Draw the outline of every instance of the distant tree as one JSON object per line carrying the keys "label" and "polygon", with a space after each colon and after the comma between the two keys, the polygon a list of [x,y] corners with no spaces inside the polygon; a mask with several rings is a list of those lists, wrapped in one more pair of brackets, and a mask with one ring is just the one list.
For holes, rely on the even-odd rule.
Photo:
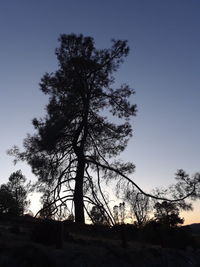
{"label": "distant tree", "polygon": [[25,185],[26,179],[24,175],[22,174],[21,170],[18,170],[10,175],[9,180],[7,184],[7,187],[13,198],[15,202],[15,206],[16,212],[15,210],[16,215],[23,215],[24,213],[27,209],[29,205],[29,201],[27,200],[28,190],[27,186]]}
{"label": "distant tree", "polygon": [[97,206],[93,206],[89,214],[89,215],[91,219],[94,224],[103,225],[109,224],[109,221],[105,213],[104,214],[104,209],[101,209],[101,208]]}
{"label": "distant tree", "polygon": [[150,198],[141,193],[137,191],[129,191],[129,189],[126,193],[125,198],[126,200],[129,204],[131,208],[131,212],[136,220],[136,225],[139,227],[143,226],[148,220],[149,216],[150,208]]}
{"label": "distant tree", "polygon": [[53,198],[51,184],[47,184],[44,186],[40,187],[40,188],[39,192],[43,194],[42,195],[40,201],[42,205],[42,207],[36,215],[36,217],[38,216],[43,219],[51,219],[61,221],[66,219],[68,220],[72,220],[73,215],[69,209],[68,208],[65,202],[63,202],[61,198],[59,206],[54,200],[54,196]]}
{"label": "distant tree", "polygon": [[42,190],[43,194],[40,200],[42,205],[42,209],[38,212],[39,217],[43,219],[55,219],[55,211],[56,207],[55,204],[51,204],[53,203],[53,198],[51,192],[49,188],[44,189],[46,190]]}
{"label": "distant tree", "polygon": [[172,185],[165,189],[160,188],[156,188],[151,194],[146,193],[136,184],[132,180],[122,173],[119,174],[126,179],[124,180],[128,182],[126,184],[122,178],[117,184],[116,190],[116,194],[122,198],[132,206],[132,210],[137,221],[137,224],[141,226],[143,224],[148,220],[148,213],[153,208],[152,204],[159,200],[170,204],[178,209],[187,211],[192,210],[192,203],[187,201],[188,199],[193,200],[200,198],[200,174],[198,173],[191,177],[184,171],[180,168],[175,175],[176,183]]}
{"label": "distant tree", "polygon": [[120,224],[124,224],[125,220],[125,211],[126,213],[125,208],[125,202],[123,202],[119,204],[119,218]]}
{"label": "distant tree", "polygon": [[119,206],[117,205],[116,204],[113,208],[113,215],[115,224],[119,224]]}
{"label": "distant tree", "polygon": [[170,227],[174,227],[178,225],[179,224],[183,224],[184,220],[184,219],[179,217],[179,210],[176,204],[177,203],[172,203],[165,201],[164,201],[161,203],[157,202],[154,207],[156,211],[155,211],[154,215],[156,220],[157,221],[162,224]]}
{"label": "distant tree", "polygon": [[7,185],[4,184],[0,186],[0,212],[1,216],[3,214],[15,215],[16,211],[16,203],[14,198]]}
{"label": "distant tree", "polygon": [[18,170],[10,175],[8,183],[6,184],[1,185],[0,190],[0,214],[8,214],[18,216],[22,216],[27,209],[29,205],[29,201],[27,199],[28,190],[26,185],[25,184],[26,178],[22,174],[20,170]]}
{"label": "distant tree", "polygon": [[116,225],[117,224],[124,224],[126,215],[125,202],[121,202],[123,203],[119,203],[119,205],[115,205],[113,208],[113,217]]}

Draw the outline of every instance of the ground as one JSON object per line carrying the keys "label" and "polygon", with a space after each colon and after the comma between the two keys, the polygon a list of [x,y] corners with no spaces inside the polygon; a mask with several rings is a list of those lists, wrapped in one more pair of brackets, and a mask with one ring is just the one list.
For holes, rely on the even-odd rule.
{"label": "ground", "polygon": [[119,234],[110,234],[109,230],[104,230],[90,226],[83,227],[72,224],[62,224],[62,240],[58,240],[56,234],[53,238],[53,228],[59,234],[54,225],[44,224],[40,221],[33,220],[29,218],[16,218],[14,219],[4,219],[0,221],[0,266],[7,267],[59,267],[64,267],[68,266],[73,267],[110,267],[114,266],[127,267],[131,266],[150,267],[166,267],[164,266],[177,267],[200,266],[200,249],[191,247],[179,248],[171,248],[139,242],[127,239],[124,244],[123,235]]}

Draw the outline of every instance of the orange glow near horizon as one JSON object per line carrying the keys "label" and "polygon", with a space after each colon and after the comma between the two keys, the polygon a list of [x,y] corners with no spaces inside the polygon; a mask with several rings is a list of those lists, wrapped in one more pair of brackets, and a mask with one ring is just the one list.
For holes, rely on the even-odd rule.
{"label": "orange glow near horizon", "polygon": [[200,201],[198,201],[194,203],[193,207],[194,207],[193,211],[187,211],[181,212],[180,216],[184,218],[184,225],[186,225],[196,223],[200,223]]}
{"label": "orange glow near horizon", "polygon": [[[184,224],[182,225],[187,225],[196,223],[200,223],[200,200],[199,200],[195,202],[193,206],[194,207],[193,211],[184,211],[180,213],[180,217],[183,218],[184,218]],[[31,202],[30,209],[33,213],[35,215],[38,211],[41,206],[40,199],[39,201],[40,195],[39,193],[34,193],[30,198]],[[127,222],[127,223],[131,223],[128,219]]]}

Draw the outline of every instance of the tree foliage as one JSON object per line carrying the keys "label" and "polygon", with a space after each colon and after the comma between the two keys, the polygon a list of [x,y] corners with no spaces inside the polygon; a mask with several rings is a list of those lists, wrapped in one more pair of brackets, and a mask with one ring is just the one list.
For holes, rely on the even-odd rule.
{"label": "tree foliage", "polygon": [[14,215],[15,213],[16,204],[12,194],[11,193],[8,187],[5,184],[0,186],[0,213],[1,215],[4,214]]}
{"label": "tree foliage", "polygon": [[125,202],[121,202],[121,203],[118,204],[120,205],[115,205],[113,208],[113,215],[114,221],[116,225],[119,224],[123,224],[125,223],[126,213]]}
{"label": "tree foliage", "polygon": [[[18,157],[27,161],[31,166],[33,171],[38,177],[40,183],[50,183],[53,189],[54,203],[60,203],[57,205],[65,205],[66,202],[71,201],[74,206],[75,216],[75,221],[84,223],[84,211],[85,203],[89,202],[94,205],[101,206],[112,220],[108,205],[101,189],[100,171],[104,171],[101,177],[108,178],[107,171],[107,166],[117,166],[125,172],[131,172],[134,168],[133,164],[124,164],[110,161],[110,159],[120,154],[126,147],[128,140],[132,133],[132,129],[129,120],[136,113],[136,106],[129,103],[129,97],[135,93],[128,85],[124,84],[117,88],[112,87],[115,80],[113,75],[118,69],[120,65],[128,54],[129,50],[126,41],[117,40],[113,40],[111,48],[107,49],[95,49],[93,38],[80,35],[61,35],[59,39],[60,47],[56,49],[56,54],[58,61],[59,68],[55,73],[45,74],[41,80],[40,87],[43,93],[49,95],[49,102],[46,108],[47,115],[42,119],[33,119],[33,124],[36,131],[35,135],[29,135],[24,142],[25,152],[20,153],[15,147],[14,152]],[[113,118],[116,117],[123,122],[117,125],[106,117],[108,111]]]}
{"label": "tree foliage", "polygon": [[29,205],[29,201],[27,200],[28,192],[28,187],[25,185],[26,181],[26,177],[22,174],[21,170],[18,170],[10,175],[9,180],[7,184],[8,188],[12,195],[15,201],[16,205],[16,211],[17,215],[23,215]]}
{"label": "tree foliage", "polygon": [[[46,108],[46,116],[39,119],[35,118],[32,122],[36,133],[27,137],[24,141],[24,152],[20,152],[16,146],[9,153],[15,155],[16,159],[25,160],[32,168],[33,173],[38,177],[38,188],[47,186],[51,188],[51,203],[54,207],[54,212],[58,211],[60,207],[73,207],[76,222],[84,223],[84,209],[88,212],[88,204],[99,207],[109,219],[110,223],[114,224],[114,218],[102,188],[102,181],[120,178],[120,181],[127,183],[148,197],[167,200],[164,196],[145,193],[128,175],[133,172],[135,166],[131,163],[123,163],[115,158],[126,148],[128,140],[133,135],[130,120],[136,113],[136,106],[130,103],[130,99],[134,92],[128,85],[124,84],[114,89],[114,75],[129,52],[127,41],[113,40],[111,48],[105,49],[96,49],[93,38],[72,34],[68,35],[62,34],[59,39],[60,45],[56,50],[56,54],[58,61],[58,70],[52,73],[46,73],[42,78],[40,84],[40,90],[50,98]],[[196,190],[197,179],[187,179],[179,176],[179,181],[173,189],[176,194],[174,201],[181,200],[193,195]]]}
{"label": "tree foliage", "polygon": [[135,222],[138,227],[141,227],[145,225],[149,218],[150,206],[150,198],[141,193],[136,190],[135,191],[131,190],[132,191],[128,190],[126,192],[125,198],[126,200],[129,204],[131,209],[131,213],[136,220]]}
{"label": "tree foliage", "polygon": [[28,208],[29,202],[27,199],[28,189],[26,185],[25,186],[26,179],[25,177],[20,170],[18,170],[10,175],[8,183],[6,184],[1,185],[0,190],[0,213],[3,214],[7,214],[20,216],[23,215],[27,208]]}
{"label": "tree foliage", "polygon": [[177,203],[172,203],[165,201],[164,201],[161,203],[157,202],[154,207],[156,211],[155,211],[154,215],[157,221],[162,224],[170,227],[174,227],[178,225],[179,224],[183,224],[184,220],[185,219],[180,218],[179,215],[179,210],[176,204]]}
{"label": "tree foliage", "polygon": [[89,216],[91,219],[93,223],[94,224],[101,225],[105,225],[109,224],[109,220],[106,215],[104,211],[104,209],[101,209],[97,206],[93,206],[89,214]]}

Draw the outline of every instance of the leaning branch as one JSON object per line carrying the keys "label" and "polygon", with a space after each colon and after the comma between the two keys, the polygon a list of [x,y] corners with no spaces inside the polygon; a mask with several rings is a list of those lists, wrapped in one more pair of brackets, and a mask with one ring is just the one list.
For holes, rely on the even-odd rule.
{"label": "leaning branch", "polygon": [[191,191],[192,192],[190,192],[184,196],[180,198],[174,199],[170,199],[163,197],[161,197],[144,192],[139,186],[128,177],[120,171],[117,169],[109,165],[105,165],[98,162],[94,160],[89,156],[88,156],[86,160],[89,163],[93,164],[102,168],[102,169],[106,169],[116,173],[118,175],[122,177],[132,184],[135,187],[144,195],[150,198],[152,198],[158,200],[172,202],[177,202],[182,201],[191,196],[195,193],[196,189],[195,183],[193,183],[193,187]]}

